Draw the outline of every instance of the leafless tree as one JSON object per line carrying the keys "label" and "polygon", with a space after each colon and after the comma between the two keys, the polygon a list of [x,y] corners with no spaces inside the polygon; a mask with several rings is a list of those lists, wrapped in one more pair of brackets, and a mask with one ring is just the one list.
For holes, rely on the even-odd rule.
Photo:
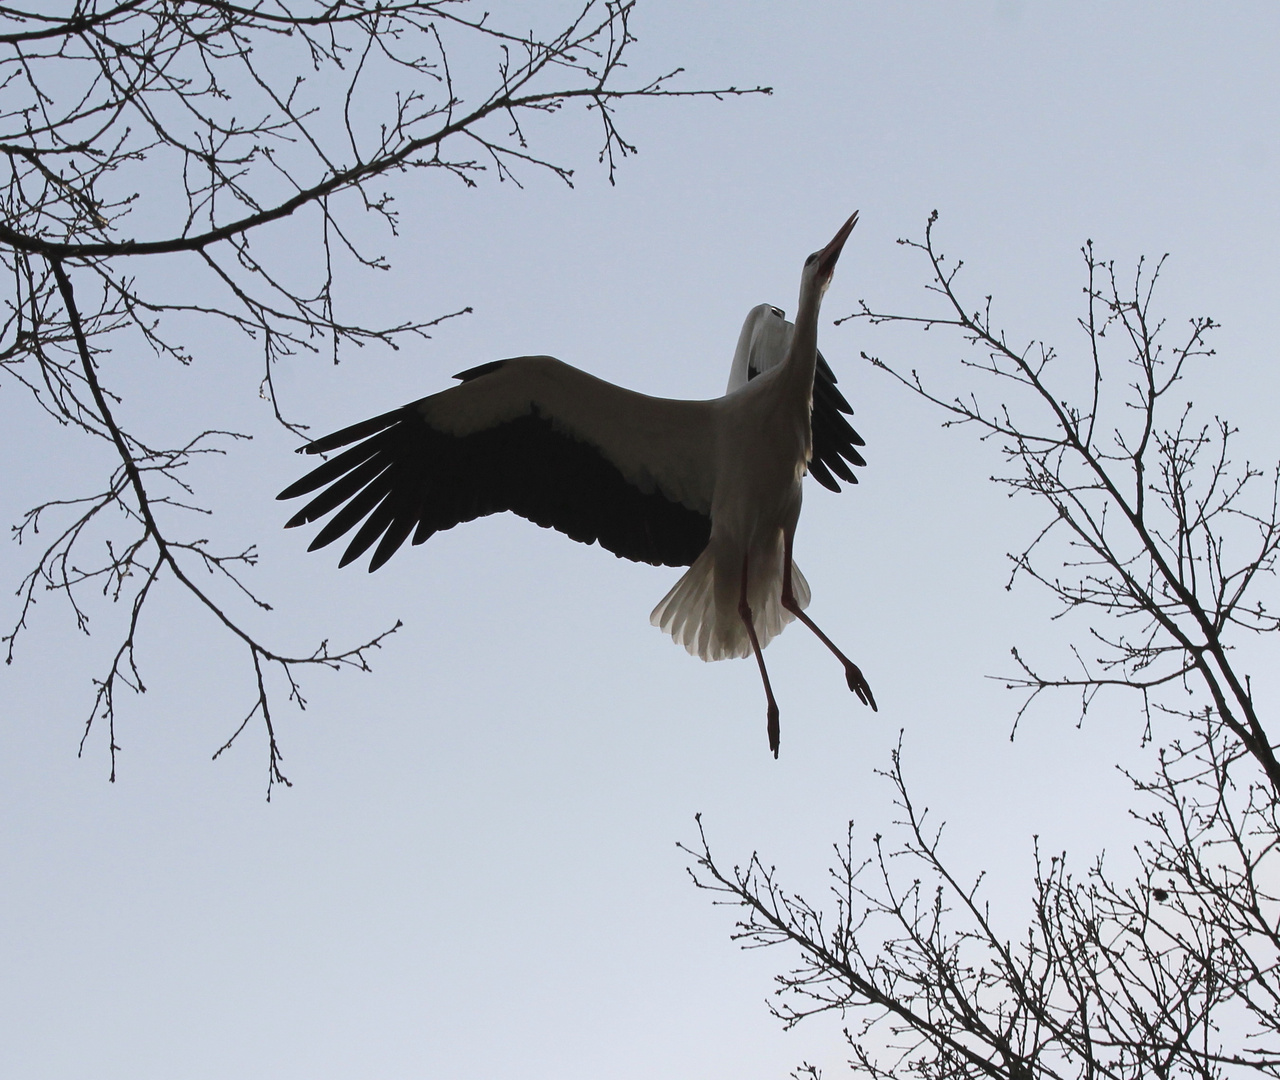
{"label": "leafless tree", "polygon": [[[187,479],[190,464],[244,436],[225,430],[193,430],[172,446],[155,439],[133,409],[122,409],[121,372],[144,349],[184,366],[194,357],[190,318],[203,316],[240,330],[261,354],[261,392],[282,425],[300,431],[276,393],[276,363],[297,352],[338,355],[352,345],[396,345],[461,312],[373,327],[343,315],[340,284],[354,273],[388,269],[383,256],[364,247],[368,218],[389,236],[398,229],[393,189],[432,170],[472,187],[484,176],[517,182],[528,170],[547,170],[568,184],[573,172],[536,148],[530,122],[580,104],[600,126],[600,160],[610,175],[632,148],[615,125],[617,107],[633,99],[768,91],[684,90],[673,82],[680,69],[637,81],[627,70],[634,0],[582,0],[508,9],[500,19],[458,0],[73,0],[63,5],[0,6],[0,260],[7,279],[0,325],[0,370],[60,431],[106,444],[112,461],[97,479],[80,474],[27,513],[13,531],[37,553],[18,590],[18,610],[4,642],[11,663],[39,596],[49,591],[65,599],[77,627],[88,633],[94,591],[125,613],[113,659],[98,677],[84,734],[105,723],[114,780],[118,692],[144,689],[135,642],[149,600],[159,589],[176,587],[243,646],[252,670],[251,706],[226,746],[256,718],[266,726],[270,785],[284,781],[273,724],[271,680],[302,707],[298,673],[309,665],[367,669],[369,656],[395,628],[359,644],[290,653],[250,633],[242,611],[267,607],[245,580],[256,549],[217,550],[200,537],[201,502]],[[180,295],[163,282],[183,281]]]}
{"label": "leafless tree", "polygon": [[[859,1020],[845,1029],[854,1067],[877,1077],[1103,1078],[1280,1076],[1280,765],[1236,645],[1280,628],[1270,597],[1280,534],[1276,472],[1232,461],[1233,426],[1222,420],[1200,421],[1178,391],[1189,366],[1208,356],[1212,319],[1193,318],[1176,341],[1151,304],[1162,264],[1141,264],[1127,284],[1087,246],[1083,347],[1063,357],[1041,341],[1015,347],[994,324],[990,296],[975,309],[957,290],[958,271],[935,247],[935,213],[921,242],[903,242],[926,258],[939,311],[917,315],[882,313],[863,303],[856,318],[958,332],[968,348],[954,375],[966,389],[940,394],[918,374],[866,357],[911,390],[1000,447],[1007,469],[994,480],[1046,510],[1043,526],[1012,559],[1013,580],[1034,580],[1083,621],[1089,638],[1073,648],[1075,671],[1047,675],[1015,651],[1018,674],[1006,682],[1032,699],[1053,688],[1079,692],[1082,710],[1107,689],[1138,695],[1150,732],[1171,730],[1150,774],[1130,773],[1141,836],[1132,866],[1119,871],[1099,858],[1076,874],[1063,855],[1036,854],[1030,924],[1014,932],[996,923],[979,880],[963,880],[947,865],[938,826],[910,795],[898,749],[888,774],[897,808],[892,835],[860,840],[852,826],[831,870],[831,904],[816,904],[782,889],[775,870],[757,856],[731,869],[716,861],[699,821],[700,841],[689,850],[695,882],[740,912],[735,936],[747,947],[794,946],[801,960],[779,979],[773,1011],[788,1025],[829,1010]],[[986,379],[999,389],[993,405],[975,385]]]}

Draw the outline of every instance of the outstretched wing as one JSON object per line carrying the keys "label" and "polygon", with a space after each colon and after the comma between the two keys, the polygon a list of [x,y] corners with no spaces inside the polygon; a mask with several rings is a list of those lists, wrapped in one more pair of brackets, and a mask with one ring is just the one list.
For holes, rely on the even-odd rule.
{"label": "outstretched wing", "polygon": [[597,542],[621,557],[661,565],[690,565],[707,544],[714,482],[710,402],[657,399],[617,387],[549,357],[523,357],[487,364],[457,375],[462,384],[311,442],[300,451],[318,455],[348,447],[279,494],[285,500],[318,492],[285,526],[296,527],[332,515],[308,548],[321,549],[356,528],[339,563],[345,565],[376,545],[368,570],[378,569],[410,537],[418,545],[436,532],[479,517],[508,510],[583,543]]}
{"label": "outstretched wing", "polygon": [[[836,386],[837,379],[819,351],[816,365],[811,416],[813,447],[809,470],[814,479],[832,491],[842,490],[832,474],[849,483],[858,483],[850,466],[865,466],[866,462],[856,448],[866,444],[845,418],[854,411]],[[744,321],[732,367],[727,391],[732,392],[782,361],[788,349],[794,329],[782,310],[768,304],[761,304],[751,310]]]}

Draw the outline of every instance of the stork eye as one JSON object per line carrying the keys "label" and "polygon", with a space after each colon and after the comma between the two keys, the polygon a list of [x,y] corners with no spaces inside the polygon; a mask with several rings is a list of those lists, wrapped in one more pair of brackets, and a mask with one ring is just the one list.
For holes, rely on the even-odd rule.
{"label": "stork eye", "polygon": [[771,307],[772,314],[779,318],[785,318],[785,313],[783,310],[776,307]]}
{"label": "stork eye", "polygon": [[813,253],[806,259],[805,264],[807,266],[813,263],[818,257],[819,253]]}

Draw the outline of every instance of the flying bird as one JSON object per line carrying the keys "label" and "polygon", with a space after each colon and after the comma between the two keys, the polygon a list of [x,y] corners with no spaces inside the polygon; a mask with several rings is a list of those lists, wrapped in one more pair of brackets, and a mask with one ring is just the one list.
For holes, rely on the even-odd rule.
{"label": "flying bird", "polygon": [[318,492],[286,525],[290,529],[332,515],[307,550],[323,548],[356,528],[338,565],[346,565],[374,547],[368,570],[377,570],[411,537],[415,546],[444,528],[506,510],[633,561],[689,568],[653,611],[650,621],[704,661],[755,655],[766,694],[768,740],[776,759],[780,741],[779,712],[761,650],[795,617],[809,627],[844,666],[849,689],[874,710],[876,702],[865,677],[805,613],[811,590],[791,557],[806,470],[826,487],[839,491],[835,477],[856,483],[850,465],[863,466],[862,440],[844,418],[852,412],[816,347],[819,309],[845,242],[858,220],[856,211],[825,246],[804,263],[794,325],[776,308],[765,303],[751,310],[741,332],[726,395],[703,401],[656,398],[618,387],[546,355],[492,361],[458,374],[458,385],[311,442],[299,449],[310,456],[339,452],[279,494],[283,501]]}

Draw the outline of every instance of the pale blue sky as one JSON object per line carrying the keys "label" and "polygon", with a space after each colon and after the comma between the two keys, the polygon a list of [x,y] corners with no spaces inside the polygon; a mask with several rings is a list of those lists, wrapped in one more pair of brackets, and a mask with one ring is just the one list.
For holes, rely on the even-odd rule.
{"label": "pale blue sky", "polygon": [[[679,572],[627,563],[506,515],[461,528],[398,556],[375,576],[306,549],[273,495],[297,475],[298,461],[256,397],[256,354],[240,340],[210,335],[180,379],[146,370],[138,401],[253,431],[257,437],[202,475],[218,538],[262,548],[255,584],[277,607],[269,632],[300,649],[322,636],[351,641],[404,618],[370,675],[310,676],[306,714],[283,710],[277,722],[293,787],[264,804],[265,750],[254,732],[216,764],[208,760],[251,700],[244,659],[176,593],[159,598],[144,635],[148,695],[122,704],[120,779],[111,786],[102,732],[75,758],[90,669],[110,638],[79,638],[55,603],[46,603],[0,690],[0,1074],[30,1078],[775,1078],[806,1059],[840,1075],[838,1024],[815,1022],[784,1034],[763,1007],[785,954],[743,954],[727,940],[732,918],[689,887],[675,840],[692,840],[696,811],[728,862],[759,848],[790,884],[818,892],[831,845],[852,816],[868,837],[894,818],[882,769],[900,732],[918,796],[945,819],[960,867],[992,866],[992,901],[1017,916],[1030,874],[1030,834],[1088,857],[1124,847],[1123,790],[1111,762],[1139,760],[1137,719],[1117,701],[1076,731],[1069,702],[1039,707],[1009,744],[1015,700],[983,676],[1007,670],[1013,643],[1053,663],[1070,627],[1047,628],[1044,598],[1005,590],[1006,556],[1035,523],[986,481],[997,461],[858,359],[863,348],[943,378],[960,350],[942,337],[830,325],[863,298],[882,307],[922,308],[923,267],[893,240],[918,235],[935,207],[946,251],[964,257],[974,302],[990,292],[1009,331],[1077,349],[1083,241],[1120,262],[1171,252],[1162,296],[1172,322],[1208,312],[1222,322],[1216,359],[1188,388],[1200,406],[1238,420],[1250,456],[1275,460],[1279,13],[1273,4],[865,4],[641,0],[632,62],[638,74],[682,64],[697,84],[773,84],[773,97],[629,107],[621,120],[639,149],[610,187],[594,162],[594,130],[568,118],[555,144],[579,171],[573,192],[544,177],[471,191],[417,174],[396,189],[405,221],[390,275],[351,288],[349,303],[374,321],[475,307],[419,348],[354,355],[338,368],[304,359],[280,376],[292,412],[322,432],[446,386],[451,373],[498,356],[545,351],[621,384],[674,397],[720,393],[743,314],[762,300],[793,310],[801,264],[856,207],[862,213],[827,297],[820,340],[868,442],[861,485],[836,497],[811,485],[796,544],[818,620],[863,667],[882,706],[877,716],[857,705],[832,658],[793,627],[766,653],[783,713],[782,758],[768,756],[759,678],[749,661],[702,665],[648,625],[648,613]],[[35,446],[0,495],[5,522],[76,467],[76,451],[7,399],[3,419]],[[28,553],[3,547],[1,579],[16,585]]]}

